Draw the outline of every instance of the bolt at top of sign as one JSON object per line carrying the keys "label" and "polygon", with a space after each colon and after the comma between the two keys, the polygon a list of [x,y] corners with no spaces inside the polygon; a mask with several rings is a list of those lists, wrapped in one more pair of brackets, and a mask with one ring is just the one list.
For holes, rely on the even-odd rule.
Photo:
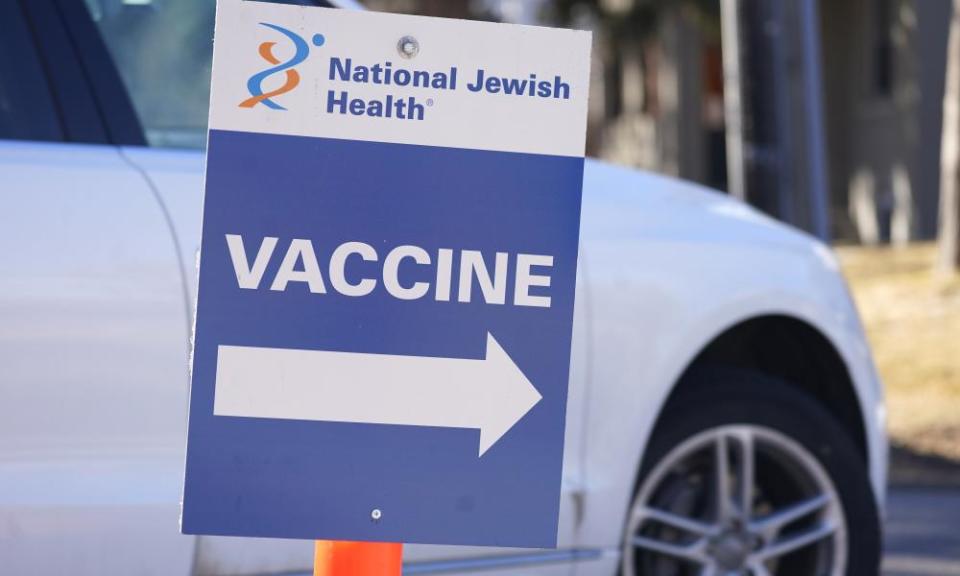
{"label": "bolt at top of sign", "polygon": [[398,50],[401,56],[408,59],[413,58],[419,53],[420,46],[416,38],[409,36],[403,36],[398,43]]}

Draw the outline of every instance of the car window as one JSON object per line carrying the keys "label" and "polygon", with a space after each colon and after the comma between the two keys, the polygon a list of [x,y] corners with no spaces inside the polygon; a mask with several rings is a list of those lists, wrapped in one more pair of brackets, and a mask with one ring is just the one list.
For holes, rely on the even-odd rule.
{"label": "car window", "polygon": [[[84,0],[105,42],[128,92],[144,129],[147,142],[153,146],[186,147],[202,148],[205,144],[215,11],[215,0]],[[321,0],[265,0],[277,3],[330,6],[329,2]]]}
{"label": "car window", "polygon": [[215,8],[215,0],[84,0],[110,52],[143,126],[148,143],[153,146],[200,147],[204,145],[207,120]]}
{"label": "car window", "polygon": [[59,141],[63,139],[63,132],[46,77],[32,41],[26,21],[18,2],[0,2],[0,57],[0,91],[0,139],[20,139],[50,141]]}

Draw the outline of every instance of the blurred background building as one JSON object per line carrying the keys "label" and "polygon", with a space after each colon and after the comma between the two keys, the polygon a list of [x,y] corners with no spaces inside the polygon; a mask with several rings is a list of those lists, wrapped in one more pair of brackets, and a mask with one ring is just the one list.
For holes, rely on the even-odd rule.
{"label": "blurred background building", "polygon": [[841,2],[741,0],[371,0],[372,8],[434,15],[563,25],[594,30],[595,39],[588,154],[612,161],[674,175],[736,194],[773,216],[830,240],[871,244],[933,239],[937,232],[943,94],[947,41],[952,8],[950,0],[845,0]]}

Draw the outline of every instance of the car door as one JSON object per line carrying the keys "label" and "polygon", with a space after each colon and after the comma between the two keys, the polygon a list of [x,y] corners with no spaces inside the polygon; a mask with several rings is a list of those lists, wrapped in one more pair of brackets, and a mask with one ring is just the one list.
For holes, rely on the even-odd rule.
{"label": "car door", "polygon": [[84,30],[66,29],[62,3],[49,0],[0,1],[0,131],[0,290],[0,572],[12,574],[188,574],[192,567],[193,539],[178,535],[177,520],[185,426],[188,317],[179,267],[170,229],[157,200],[140,171],[124,158],[115,144],[137,142],[139,127],[123,123],[124,113],[105,121],[101,111],[119,101],[104,98],[104,77],[77,57]]}

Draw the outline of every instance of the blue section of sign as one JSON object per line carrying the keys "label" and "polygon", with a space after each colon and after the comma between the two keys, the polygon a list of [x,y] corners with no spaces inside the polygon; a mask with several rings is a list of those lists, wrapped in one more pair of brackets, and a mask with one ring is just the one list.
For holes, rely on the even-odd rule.
{"label": "blue section of sign", "polygon": [[[575,284],[583,158],[575,158],[219,131],[210,131],[199,298],[195,343],[183,523],[185,533],[325,539],[552,547],[556,541]],[[480,458],[477,429],[214,416],[214,398],[218,345],[231,345],[452,358],[483,358],[489,331],[544,398]],[[379,279],[385,253],[398,245],[418,245],[434,257],[439,249],[479,250],[492,270],[496,252],[553,255],[549,287],[534,287],[529,293],[551,297],[550,307],[516,305],[514,268],[511,264],[505,304],[486,304],[476,283],[470,303],[458,302],[459,261],[453,258],[451,301],[438,301],[432,288],[422,299],[402,300],[390,295],[381,280],[370,294],[360,297],[342,296],[332,288],[326,269],[332,249],[348,241],[364,242],[378,250],[379,262],[350,259],[347,279],[355,284],[362,276]],[[304,282],[290,282],[284,290],[269,290],[291,239],[310,239],[324,275],[327,293],[311,293]],[[225,236],[241,235],[251,265],[265,236],[279,239],[258,289],[240,289]],[[408,261],[400,270],[401,283],[436,282],[436,266],[420,266]],[[378,522],[370,518],[373,508],[383,511]]]}

